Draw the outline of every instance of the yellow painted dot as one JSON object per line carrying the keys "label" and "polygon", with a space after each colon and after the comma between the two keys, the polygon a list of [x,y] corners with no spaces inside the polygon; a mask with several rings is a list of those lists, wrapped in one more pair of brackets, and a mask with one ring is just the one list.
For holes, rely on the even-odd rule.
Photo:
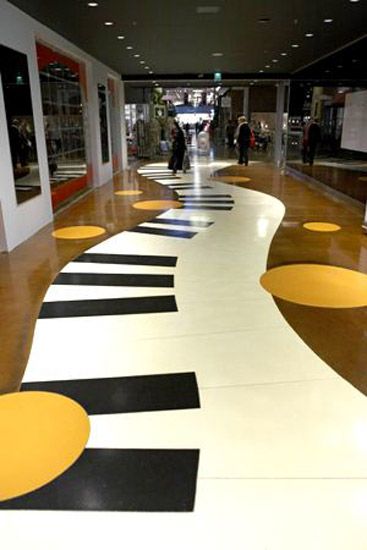
{"label": "yellow painted dot", "polygon": [[142,194],[144,192],[141,190],[136,190],[132,189],[130,190],[123,190],[117,191],[116,190],[115,195],[122,196],[134,196]]}
{"label": "yellow painted dot", "polygon": [[219,181],[227,183],[243,183],[250,182],[251,180],[251,178],[242,176],[216,176],[212,179],[220,180]]}
{"label": "yellow painted dot", "polygon": [[46,392],[22,392],[4,395],[0,397],[0,431],[1,437],[0,460],[0,501],[20,496],[43,486],[56,478],[68,469],[79,457],[83,451],[89,438],[90,428],[88,416],[82,407],[74,401],[64,396]]}
{"label": "yellow painted dot", "polygon": [[308,230],[318,232],[335,232],[340,230],[341,228],[339,225],[331,223],[323,222],[308,222],[304,224],[303,223],[303,227]]}
{"label": "yellow painted dot", "polygon": [[143,201],[137,202],[133,204],[134,208],[138,209],[147,210],[162,210],[182,208],[183,204],[177,201],[171,200],[154,200],[150,201]]}
{"label": "yellow painted dot", "polygon": [[105,233],[106,231],[103,227],[95,226],[81,226],[74,226],[66,227],[52,231],[52,235],[56,238],[61,239],[84,239],[97,237]]}
{"label": "yellow painted dot", "polygon": [[303,305],[328,308],[343,308],[362,307],[367,305],[367,275],[360,272],[335,266],[311,264],[292,264],[271,269],[261,276],[260,281],[263,288],[276,297],[292,302]]}

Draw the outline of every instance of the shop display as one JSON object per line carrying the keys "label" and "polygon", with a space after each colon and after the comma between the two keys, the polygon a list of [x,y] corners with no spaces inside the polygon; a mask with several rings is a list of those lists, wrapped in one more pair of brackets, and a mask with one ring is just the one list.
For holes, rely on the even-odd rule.
{"label": "shop display", "polygon": [[86,97],[84,86],[84,66],[56,51],[38,42],[37,47],[45,132],[51,188],[53,203],[55,208],[61,201],[63,203],[88,185],[89,177],[87,166],[87,154],[85,142],[85,130],[87,122]]}

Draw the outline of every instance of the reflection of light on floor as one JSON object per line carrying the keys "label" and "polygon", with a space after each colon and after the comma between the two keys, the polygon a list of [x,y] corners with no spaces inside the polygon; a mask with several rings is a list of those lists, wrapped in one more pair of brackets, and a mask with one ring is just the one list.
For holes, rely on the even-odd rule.
{"label": "reflection of light on floor", "polygon": [[260,218],[257,222],[257,232],[259,237],[261,238],[265,238],[267,235],[268,230],[269,226],[269,220],[265,218]]}

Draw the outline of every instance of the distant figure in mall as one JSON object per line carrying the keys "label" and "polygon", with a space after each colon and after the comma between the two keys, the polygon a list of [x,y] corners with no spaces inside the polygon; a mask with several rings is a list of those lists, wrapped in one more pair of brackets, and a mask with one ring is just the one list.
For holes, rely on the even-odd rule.
{"label": "distant figure in mall", "polygon": [[226,127],[227,146],[231,151],[234,147],[234,141],[236,129],[236,125],[234,120],[230,119]]}
{"label": "distant figure in mall", "polygon": [[251,135],[251,131],[245,116],[240,116],[238,120],[239,124],[236,131],[236,140],[239,152],[239,159],[238,164],[243,165],[243,164],[248,165],[248,150],[250,146]]}
{"label": "distant figure in mall", "polygon": [[173,172],[173,174],[176,174],[178,170],[183,170],[183,162],[186,149],[186,143],[184,133],[176,120],[174,123],[174,133],[172,147],[172,155],[169,163],[169,167]]}
{"label": "distant figure in mall", "polygon": [[304,162],[308,162],[311,167],[313,165],[317,147],[321,139],[321,132],[318,119],[314,118],[316,119],[312,119],[305,129],[303,146],[304,150]]}

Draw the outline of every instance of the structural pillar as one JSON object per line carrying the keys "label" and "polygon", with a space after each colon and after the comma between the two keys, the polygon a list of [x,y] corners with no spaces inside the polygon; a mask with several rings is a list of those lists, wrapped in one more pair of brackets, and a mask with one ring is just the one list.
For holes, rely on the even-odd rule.
{"label": "structural pillar", "polygon": [[283,128],[284,116],[285,96],[286,86],[284,82],[277,83],[276,113],[275,129],[274,144],[274,161],[277,167],[281,167],[285,160],[285,143],[283,143]]}
{"label": "structural pillar", "polygon": [[244,116],[248,119],[249,115],[249,87],[244,87],[243,90],[243,112]]}

